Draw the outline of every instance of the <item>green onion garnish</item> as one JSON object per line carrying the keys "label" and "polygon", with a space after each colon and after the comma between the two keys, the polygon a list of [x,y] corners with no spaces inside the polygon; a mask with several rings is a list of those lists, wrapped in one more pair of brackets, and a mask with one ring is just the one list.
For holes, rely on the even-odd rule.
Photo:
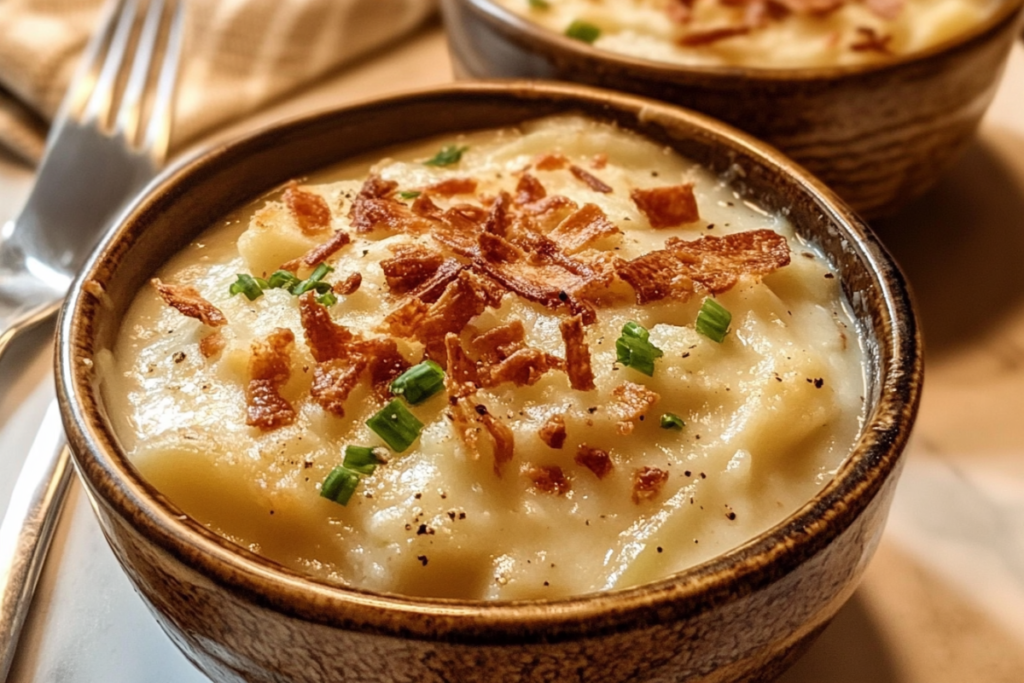
{"label": "green onion garnish", "polygon": [[333,291],[329,290],[315,297],[316,301],[322,305],[327,306],[331,306],[337,303],[337,298]]}
{"label": "green onion garnish", "polygon": [[461,159],[462,155],[468,150],[468,146],[463,146],[450,145],[443,147],[434,157],[422,163],[426,165],[440,167],[452,165],[458,163]]}
{"label": "green onion garnish", "polygon": [[236,282],[231,285],[228,292],[233,296],[239,293],[243,293],[250,302],[263,295],[263,289],[257,279],[247,274],[238,274]]}
{"label": "green onion garnish", "polygon": [[323,294],[330,289],[330,284],[321,282],[325,276],[335,269],[322,262],[315,269],[308,279],[295,285],[290,289],[291,293],[297,296],[314,289],[319,293]]}
{"label": "green onion garnish", "polygon": [[320,495],[342,505],[346,505],[355,491],[360,481],[360,475],[342,466],[336,466],[325,479],[321,486]]}
{"label": "green onion garnish", "polygon": [[550,8],[550,3],[546,0],[528,0],[528,3],[531,8],[545,10]]}
{"label": "green onion garnish", "polygon": [[400,399],[395,398],[389,403],[385,407],[366,422],[367,426],[379,436],[396,452],[402,452],[408,449],[418,437],[423,425],[403,404]]}
{"label": "green onion garnish", "polygon": [[581,20],[575,20],[565,29],[565,35],[571,38],[590,44],[594,43],[601,34],[600,28],[588,22]]}
{"label": "green onion garnish", "polygon": [[621,335],[616,341],[617,362],[625,366],[631,367],[648,376],[653,376],[655,359],[664,355],[662,350],[654,346],[649,340],[649,331],[637,323],[630,321],[623,326]]}
{"label": "green onion garnish", "polygon": [[396,396],[403,396],[411,405],[416,405],[429,398],[443,389],[445,374],[443,368],[433,360],[427,360],[410,368],[394,380],[390,386],[391,393]]}
{"label": "green onion garnish", "polygon": [[377,457],[373,448],[367,447],[347,445],[345,450],[345,454],[343,464],[345,468],[364,475],[372,475],[377,465],[382,463],[382,460]]}
{"label": "green onion garnish", "polygon": [[416,190],[408,190],[399,192],[399,198],[406,200],[414,199],[420,196],[423,192]]}
{"label": "green onion garnish", "polygon": [[278,270],[272,274],[267,281],[270,288],[283,289],[290,290],[301,282],[294,273],[286,270]]}
{"label": "green onion garnish", "polygon": [[731,313],[711,298],[705,298],[696,320],[696,331],[705,336],[719,343],[723,342],[731,322]]}
{"label": "green onion garnish", "polygon": [[672,413],[664,413],[660,419],[660,426],[664,429],[672,429],[677,431],[681,431],[685,425],[685,422],[679,416]]}

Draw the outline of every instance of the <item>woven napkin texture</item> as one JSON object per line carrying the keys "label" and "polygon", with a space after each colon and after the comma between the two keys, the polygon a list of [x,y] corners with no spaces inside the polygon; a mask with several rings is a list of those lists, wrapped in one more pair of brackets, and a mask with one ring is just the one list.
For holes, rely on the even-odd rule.
{"label": "woven napkin texture", "polygon": [[[269,101],[313,81],[366,52],[400,38],[422,22],[434,10],[435,0],[183,0],[187,6],[184,43],[171,148],[217,125],[250,112]],[[78,58],[101,16],[104,0],[0,0],[0,146],[33,164],[42,154],[47,126],[57,110],[77,66]]]}

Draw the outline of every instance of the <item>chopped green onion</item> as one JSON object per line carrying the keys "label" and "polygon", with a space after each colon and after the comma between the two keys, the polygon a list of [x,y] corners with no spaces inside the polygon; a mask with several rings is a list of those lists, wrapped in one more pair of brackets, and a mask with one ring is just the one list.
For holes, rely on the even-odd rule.
{"label": "chopped green onion", "polygon": [[267,281],[270,288],[282,289],[286,289],[290,290],[301,282],[294,273],[286,270],[278,270],[272,274]]}
{"label": "chopped green onion", "polygon": [[390,386],[390,390],[393,395],[402,396],[412,405],[416,405],[429,398],[443,389],[445,374],[443,368],[433,360],[427,360],[410,368],[394,380]]}
{"label": "chopped green onion", "polygon": [[342,466],[336,466],[325,479],[321,486],[320,495],[342,505],[346,505],[355,491],[360,481],[360,475]]}
{"label": "chopped green onion", "polygon": [[468,150],[467,146],[448,145],[444,147],[432,158],[424,162],[424,165],[440,167],[452,165],[458,163],[461,159],[462,155]]}
{"label": "chopped green onion", "polygon": [[697,332],[719,343],[723,342],[732,319],[731,313],[711,298],[706,298],[698,314],[695,327]]}
{"label": "chopped green onion", "polygon": [[545,10],[550,8],[550,3],[546,0],[528,0],[528,3],[531,8]]}
{"label": "chopped green onion", "polygon": [[414,199],[420,196],[423,192],[416,190],[400,191],[398,196],[402,199],[407,200]]}
{"label": "chopped green onion", "polygon": [[395,398],[365,423],[396,452],[402,452],[408,449],[418,437],[423,425],[402,403],[400,399]]}
{"label": "chopped green onion", "polygon": [[649,376],[653,376],[655,359],[664,355],[662,350],[654,346],[649,340],[649,331],[637,323],[630,321],[623,326],[621,335],[616,341],[617,362],[625,366],[633,368],[640,372]]}
{"label": "chopped green onion", "polygon": [[308,279],[302,281],[290,288],[291,293],[298,296],[311,290],[315,290],[322,295],[331,288],[328,283],[322,283],[321,280],[334,269],[325,263],[321,263],[315,269]]}
{"label": "chopped green onion", "polygon": [[581,20],[575,20],[565,29],[565,35],[571,38],[590,44],[594,43],[601,34],[600,28],[588,22]]}
{"label": "chopped green onion", "polygon": [[331,289],[316,297],[317,302],[324,306],[331,306],[337,303],[337,298]]}
{"label": "chopped green onion", "polygon": [[241,293],[245,295],[248,300],[252,301],[263,295],[263,289],[257,279],[247,274],[238,274],[236,282],[230,286],[229,291],[231,296]]}
{"label": "chopped green onion", "polygon": [[660,426],[664,429],[672,429],[678,431],[682,430],[686,423],[679,416],[672,413],[664,413],[660,419]]}
{"label": "chopped green onion", "polygon": [[344,467],[364,475],[372,475],[377,465],[382,463],[382,460],[377,457],[373,448],[367,447],[346,445],[345,455],[343,463]]}

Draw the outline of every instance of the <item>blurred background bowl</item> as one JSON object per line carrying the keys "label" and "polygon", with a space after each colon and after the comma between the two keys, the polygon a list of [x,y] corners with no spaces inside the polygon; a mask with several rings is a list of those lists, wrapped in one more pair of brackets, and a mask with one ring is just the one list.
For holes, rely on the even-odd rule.
{"label": "blurred background bowl", "polygon": [[570,81],[638,94],[691,108],[731,124],[775,146],[806,167],[867,219],[890,214],[931,187],[967,146],[995,92],[1013,42],[1020,36],[1023,0],[1009,0],[985,23],[966,29],[960,37],[928,49],[874,64],[823,68],[785,69],[677,65],[647,60],[599,49],[541,26],[489,0],[441,0],[455,76],[462,78],[531,78]]}

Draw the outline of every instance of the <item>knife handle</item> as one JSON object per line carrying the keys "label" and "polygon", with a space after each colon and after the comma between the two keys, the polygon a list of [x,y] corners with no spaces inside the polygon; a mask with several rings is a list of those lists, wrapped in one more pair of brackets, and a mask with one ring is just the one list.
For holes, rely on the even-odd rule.
{"label": "knife handle", "polygon": [[9,506],[0,526],[0,649],[0,681],[6,680],[17,649],[17,644],[53,535],[71,478],[70,458],[56,401],[49,406],[15,485]]}

